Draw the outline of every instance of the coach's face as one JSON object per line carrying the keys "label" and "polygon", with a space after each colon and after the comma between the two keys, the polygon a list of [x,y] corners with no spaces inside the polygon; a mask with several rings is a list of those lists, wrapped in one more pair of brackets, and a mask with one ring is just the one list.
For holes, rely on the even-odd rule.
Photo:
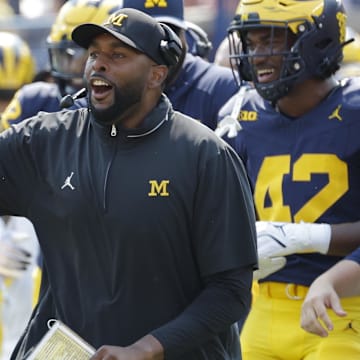
{"label": "coach's face", "polygon": [[92,112],[96,120],[105,124],[121,123],[126,126],[126,120],[141,107],[148,88],[148,83],[151,76],[153,66],[156,65],[150,58],[138,51],[130,47],[121,41],[109,34],[104,33],[96,37],[92,42],[88,50],[88,58],[85,69],[85,80],[87,85],[89,105]]}

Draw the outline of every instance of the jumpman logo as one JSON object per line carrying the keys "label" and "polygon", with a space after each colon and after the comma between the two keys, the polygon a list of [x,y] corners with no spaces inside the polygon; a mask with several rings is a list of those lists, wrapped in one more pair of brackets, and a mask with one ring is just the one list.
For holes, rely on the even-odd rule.
{"label": "jumpman logo", "polygon": [[333,112],[329,117],[328,119],[330,120],[333,119],[338,119],[336,120],[341,121],[343,120],[341,114],[340,116],[340,112],[342,105],[340,104]]}
{"label": "jumpman logo", "polygon": [[75,188],[71,183],[71,179],[74,174],[74,172],[71,172],[70,176],[68,176],[65,180],[64,184],[62,185],[61,189],[63,189],[68,186],[68,188],[69,186],[71,190],[74,190]]}

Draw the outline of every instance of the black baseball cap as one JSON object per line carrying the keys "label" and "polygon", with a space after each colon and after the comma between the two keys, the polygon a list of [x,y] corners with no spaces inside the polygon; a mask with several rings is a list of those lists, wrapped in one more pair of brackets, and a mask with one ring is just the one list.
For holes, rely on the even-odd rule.
{"label": "black baseball cap", "polygon": [[157,20],[146,14],[138,10],[130,8],[124,8],[112,14],[102,25],[91,23],[82,24],[76,27],[72,32],[72,40],[81,47],[87,49],[95,37],[104,33],[109,33],[129,46],[143,53],[159,64],[168,65],[162,55],[160,48],[161,42],[166,40],[166,33]]}
{"label": "black baseball cap", "polygon": [[157,21],[173,25],[179,28],[186,30],[188,27],[186,22],[184,19],[184,4],[183,0],[123,0],[123,8],[133,8],[142,11],[155,18]]}

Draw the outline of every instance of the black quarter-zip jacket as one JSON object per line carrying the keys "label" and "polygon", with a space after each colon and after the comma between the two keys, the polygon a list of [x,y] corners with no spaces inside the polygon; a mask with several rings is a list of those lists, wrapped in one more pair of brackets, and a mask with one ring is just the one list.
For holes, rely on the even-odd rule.
{"label": "black quarter-zip jacket", "polygon": [[[210,130],[194,120],[174,111],[166,97],[162,96],[158,104],[146,118],[142,127],[132,130],[100,125],[93,118],[88,109],[39,114],[13,127],[0,135],[0,214],[27,216],[34,224],[45,261],[55,317],[62,321],[95,347],[106,344],[126,346],[177,317],[204,289],[204,278],[233,269],[253,266],[256,262],[251,197],[243,167],[234,151]],[[226,340],[213,341],[211,346],[199,345],[195,339],[184,347],[188,352],[185,359],[227,359],[227,346],[238,346],[238,339],[231,339],[230,323],[224,323],[213,333],[223,332]],[[45,320],[41,315],[33,322]]]}

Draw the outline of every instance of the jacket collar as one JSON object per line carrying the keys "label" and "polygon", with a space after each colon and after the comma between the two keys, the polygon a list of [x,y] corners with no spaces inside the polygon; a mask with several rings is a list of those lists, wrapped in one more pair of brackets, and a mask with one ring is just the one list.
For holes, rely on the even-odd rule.
{"label": "jacket collar", "polygon": [[129,140],[144,137],[152,134],[158,129],[165,123],[166,123],[173,113],[173,109],[171,104],[169,100],[165,94],[162,94],[157,105],[153,109],[146,117],[140,127],[133,129],[122,128],[121,124],[111,125],[105,125],[98,123],[90,113],[90,120],[91,124],[96,132],[107,138],[112,137],[120,137]]}

